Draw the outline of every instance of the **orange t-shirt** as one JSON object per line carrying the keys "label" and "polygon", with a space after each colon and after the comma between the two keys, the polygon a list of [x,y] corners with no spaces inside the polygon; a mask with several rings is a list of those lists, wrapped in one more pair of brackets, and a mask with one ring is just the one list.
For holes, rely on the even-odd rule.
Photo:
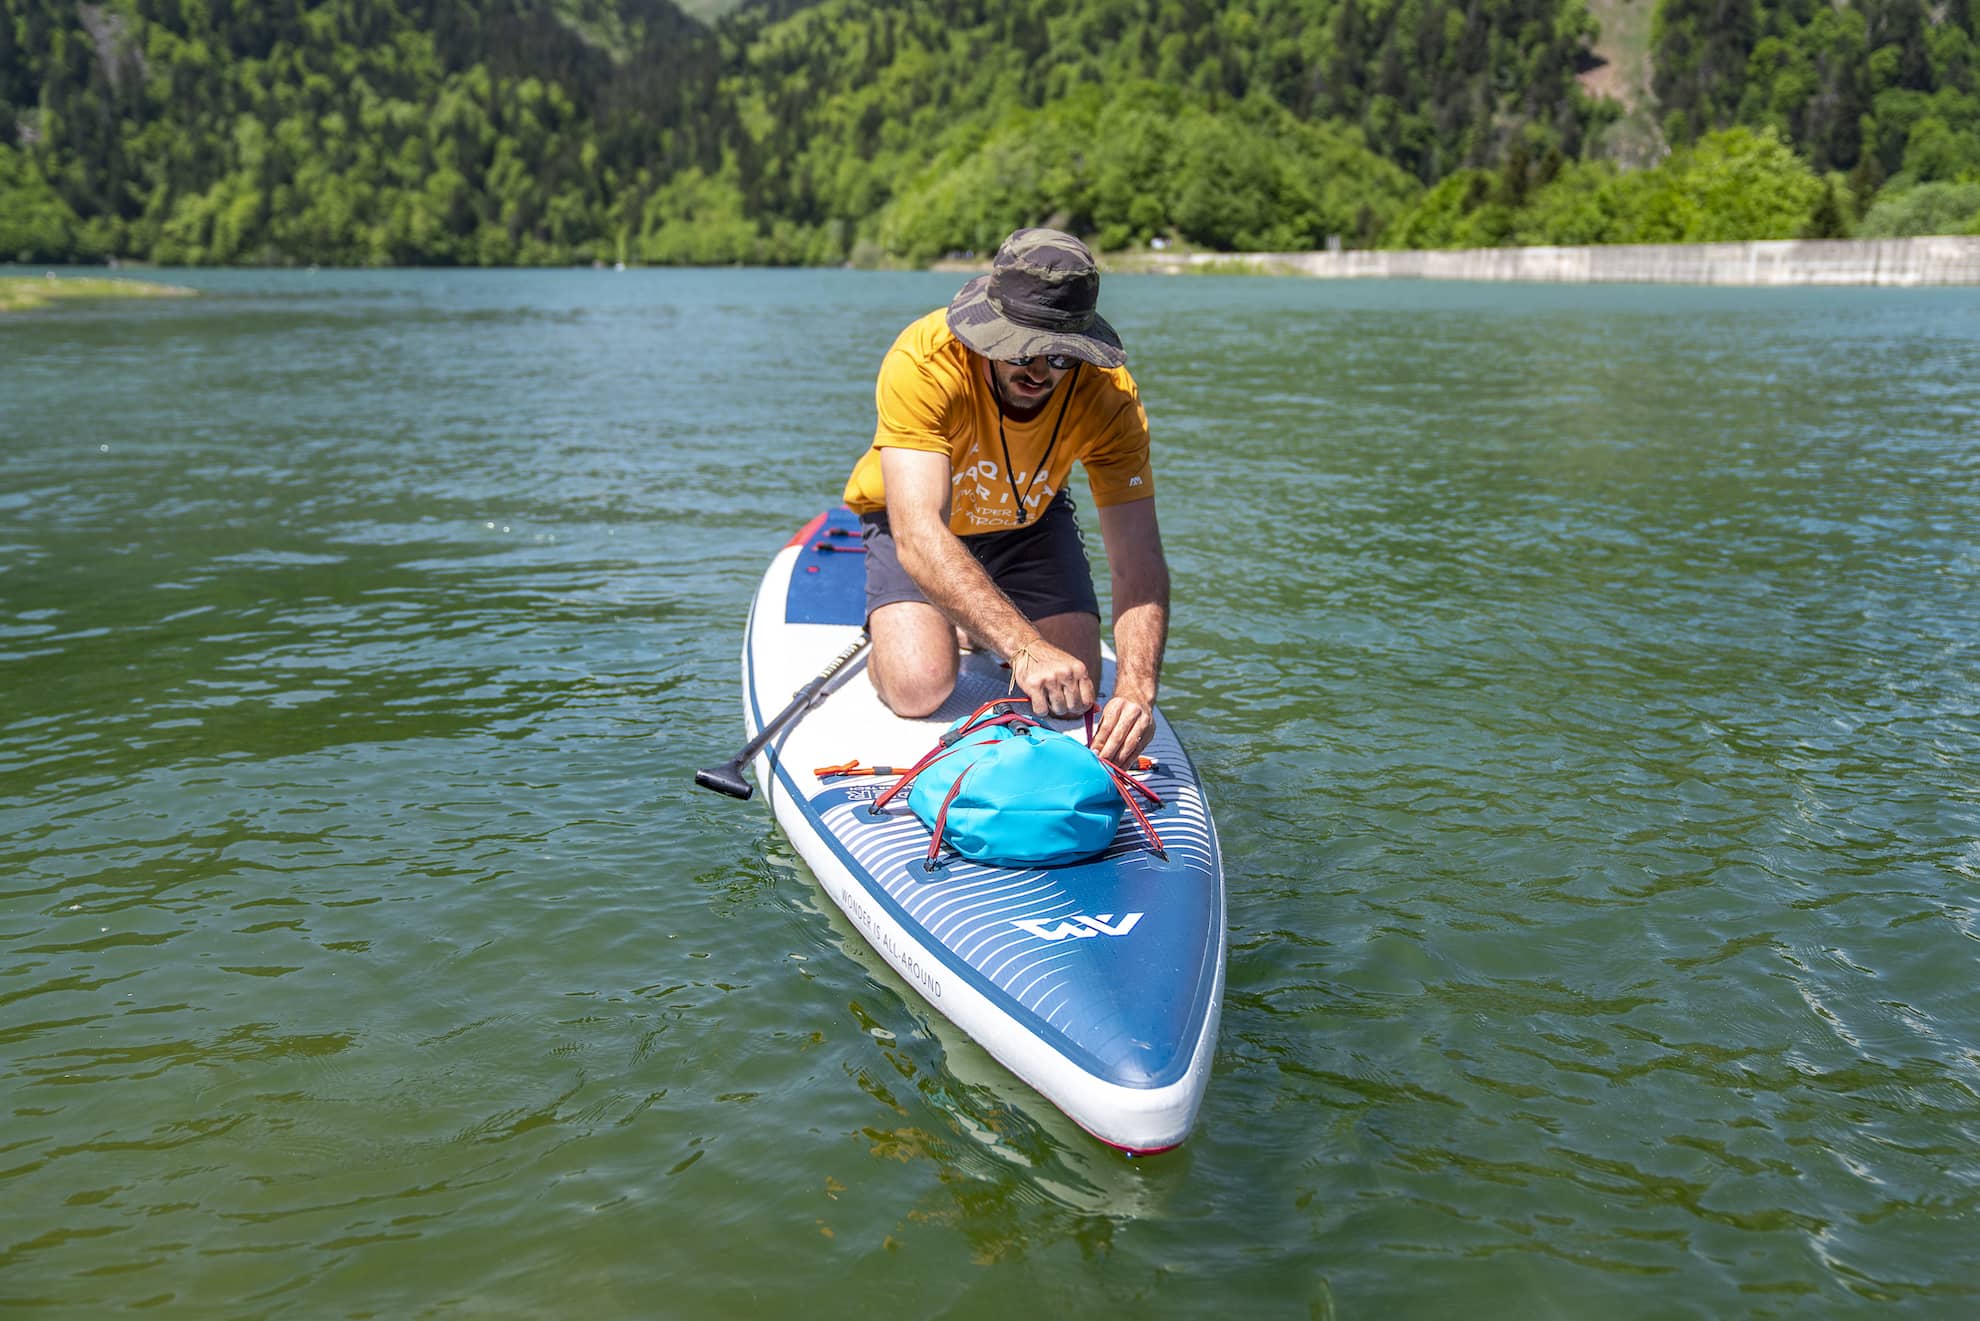
{"label": "orange t-shirt", "polygon": [[843,492],[846,504],[859,513],[885,509],[880,450],[895,447],[949,455],[952,475],[951,530],[961,537],[1017,527],[1018,499],[1033,519],[1068,482],[1075,459],[1084,467],[1095,506],[1109,506],[1154,496],[1148,426],[1135,383],[1125,368],[1105,369],[1086,362],[1064,380],[1035,417],[1023,423],[1004,417],[999,437],[999,408],[981,358],[966,348],[947,328],[945,308],[909,324],[885,355],[876,386],[878,423],[873,443],[857,464]]}

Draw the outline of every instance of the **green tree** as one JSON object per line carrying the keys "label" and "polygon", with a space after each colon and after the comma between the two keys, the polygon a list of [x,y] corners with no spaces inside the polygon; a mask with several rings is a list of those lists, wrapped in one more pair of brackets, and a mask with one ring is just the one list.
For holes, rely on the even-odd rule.
{"label": "green tree", "polygon": [[66,260],[75,255],[78,218],[43,176],[31,156],[0,144],[0,259],[23,262],[52,262]]}
{"label": "green tree", "polygon": [[1930,235],[1980,233],[1980,181],[1962,183],[1934,182],[1888,192],[1870,208],[1857,230],[1860,237],[1888,238]]}

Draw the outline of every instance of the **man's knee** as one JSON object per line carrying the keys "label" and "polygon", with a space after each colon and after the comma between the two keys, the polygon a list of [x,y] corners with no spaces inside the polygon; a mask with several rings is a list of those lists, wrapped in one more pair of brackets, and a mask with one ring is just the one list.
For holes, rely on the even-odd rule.
{"label": "man's knee", "polygon": [[908,718],[920,718],[933,713],[948,697],[956,684],[958,660],[954,629],[945,616],[924,603],[898,603],[877,609],[868,622],[874,643],[869,675],[884,704],[898,715]]}
{"label": "man's knee", "polygon": [[876,669],[873,675],[874,685],[884,704],[898,716],[911,719],[924,718],[938,709],[954,690],[956,677],[952,667],[946,674],[931,672],[925,669],[910,670],[905,673]]}

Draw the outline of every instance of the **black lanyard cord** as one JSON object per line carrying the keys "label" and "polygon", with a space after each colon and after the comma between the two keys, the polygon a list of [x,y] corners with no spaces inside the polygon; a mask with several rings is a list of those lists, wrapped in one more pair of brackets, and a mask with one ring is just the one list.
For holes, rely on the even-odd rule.
{"label": "black lanyard cord", "polygon": [[1031,474],[1022,493],[1016,487],[1008,442],[1005,434],[1002,392],[997,385],[993,365],[991,375],[993,393],[996,397],[998,429],[1006,479],[1014,501],[1017,524],[1023,526],[1028,518],[1024,502],[1040,471],[1049,469],[1049,461],[1060,432],[1080,366],[1076,361],[1071,372],[1063,383],[1065,393],[1046,448],[1037,468]]}

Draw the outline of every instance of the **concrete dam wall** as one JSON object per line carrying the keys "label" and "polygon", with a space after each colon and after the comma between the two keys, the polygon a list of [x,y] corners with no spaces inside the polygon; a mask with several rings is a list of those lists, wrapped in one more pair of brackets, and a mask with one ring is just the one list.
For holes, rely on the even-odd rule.
{"label": "concrete dam wall", "polygon": [[1240,270],[1341,279],[1360,278],[1591,283],[1612,282],[1760,286],[1847,285],[1911,286],[1980,284],[1980,237],[1925,237],[1871,240],[1788,240],[1669,245],[1498,248],[1446,251],[1354,251],[1238,254],[1151,254],[1148,268],[1159,271]]}

